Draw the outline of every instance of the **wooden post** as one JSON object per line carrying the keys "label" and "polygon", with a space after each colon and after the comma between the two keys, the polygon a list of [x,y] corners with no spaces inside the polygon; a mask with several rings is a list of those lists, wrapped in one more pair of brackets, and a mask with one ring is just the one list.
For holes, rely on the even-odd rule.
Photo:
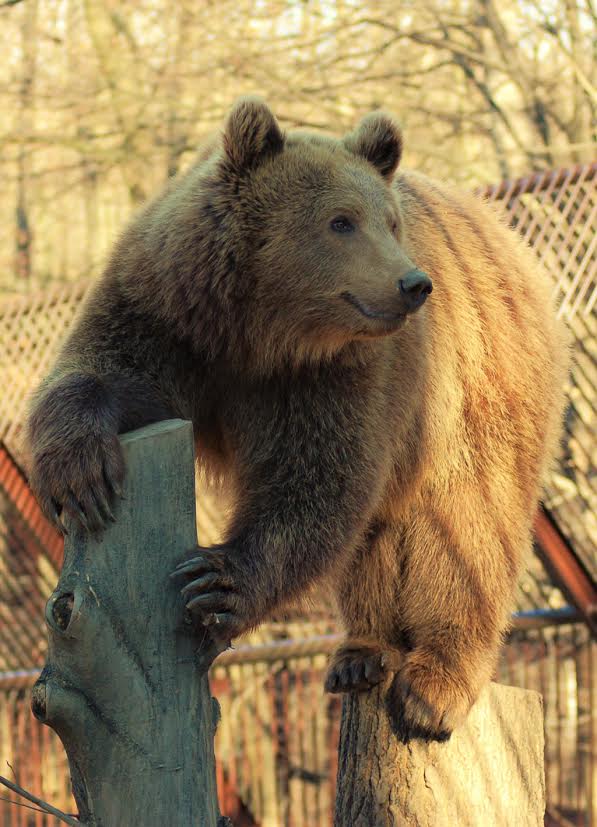
{"label": "wooden post", "polygon": [[538,693],[493,683],[483,694],[471,712],[464,726],[445,743],[425,743],[416,739],[404,745],[393,733],[384,706],[382,689],[346,696],[343,703],[339,756],[335,827],[484,827],[542,827],[545,808],[542,699]]}
{"label": "wooden post", "polygon": [[213,743],[217,706],[210,695],[206,671],[215,651],[196,652],[198,641],[185,618],[179,584],[168,577],[186,552],[196,544],[193,437],[191,423],[174,420],[147,427],[121,437],[128,469],[123,500],[117,508],[116,521],[100,539],[91,539],[71,524],[61,577],[45,609],[50,640],[46,665],[33,690],[32,708],[37,718],[57,731],[68,755],[74,794],[82,823],[107,827],[190,827],[216,827],[218,820]]}

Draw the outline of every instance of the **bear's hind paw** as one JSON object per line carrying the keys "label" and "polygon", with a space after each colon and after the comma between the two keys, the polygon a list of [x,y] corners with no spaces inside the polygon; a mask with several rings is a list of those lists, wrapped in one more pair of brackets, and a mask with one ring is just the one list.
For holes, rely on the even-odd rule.
{"label": "bear's hind paw", "polygon": [[325,691],[332,693],[357,692],[366,691],[382,682],[389,673],[396,671],[401,659],[400,653],[379,643],[368,641],[348,640],[336,650],[329,665],[325,682]]}
{"label": "bear's hind paw", "polygon": [[443,741],[448,739],[455,728],[461,725],[465,719],[474,700],[474,693],[461,676],[449,671],[438,657],[433,652],[417,649],[408,654],[403,665],[398,671],[388,691],[387,701],[388,709],[394,728],[401,739],[406,741],[412,738]]}

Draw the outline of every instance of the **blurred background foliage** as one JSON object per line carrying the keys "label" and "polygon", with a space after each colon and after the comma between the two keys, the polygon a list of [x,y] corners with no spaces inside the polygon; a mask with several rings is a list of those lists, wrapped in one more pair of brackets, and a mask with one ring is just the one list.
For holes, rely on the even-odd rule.
{"label": "blurred background foliage", "polygon": [[595,60],[596,11],[592,0],[378,0],[25,0],[0,0],[1,107],[0,130],[0,293],[27,292],[51,282],[72,281],[97,275],[110,245],[130,212],[170,176],[187,166],[202,138],[219,127],[233,100],[240,94],[257,93],[266,98],[285,126],[343,133],[369,110],[382,107],[398,115],[405,128],[405,164],[467,186],[593,159],[597,100]]}

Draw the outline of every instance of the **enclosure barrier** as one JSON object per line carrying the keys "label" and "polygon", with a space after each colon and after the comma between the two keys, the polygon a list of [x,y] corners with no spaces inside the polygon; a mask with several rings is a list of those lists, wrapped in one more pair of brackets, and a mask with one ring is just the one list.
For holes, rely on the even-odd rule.
{"label": "enclosure barrier", "polygon": [[[340,713],[340,698],[323,694],[323,678],[327,657],[337,641],[332,635],[295,640],[282,640],[255,646],[241,646],[220,655],[211,670],[212,690],[222,706],[222,718],[216,737],[217,772],[221,811],[232,817],[236,827],[330,827],[333,815]],[[573,609],[525,613],[517,618],[495,675],[498,682],[540,691],[544,700],[545,764],[547,803],[546,824],[552,827],[596,827],[593,753],[597,744],[594,719],[590,715],[597,702],[595,645]],[[40,672],[34,669],[0,674],[0,755],[5,775],[15,773],[18,783],[68,812],[73,812],[66,758],[58,738],[30,715],[30,688]],[[0,801],[0,827],[42,827],[59,824],[54,818]]]}
{"label": "enclosure barrier", "polygon": [[[212,680],[221,682],[221,696],[241,722],[233,734],[222,727],[218,735],[220,793],[230,804],[223,809],[236,817],[236,825],[268,823],[267,801],[273,789],[280,798],[277,825],[327,825],[334,790],[338,713],[338,700],[322,695],[322,674],[327,655],[310,650],[300,655],[288,648],[272,662],[224,661],[212,671]],[[566,449],[549,489],[549,508],[587,566],[594,571],[595,525],[591,504],[597,496],[597,477],[591,473],[597,369],[595,363],[597,280],[597,163],[544,172],[478,189],[477,195],[495,203],[531,246],[554,280],[554,291],[576,338],[575,361],[569,395]],[[64,755],[58,740],[33,720],[29,711],[29,688],[38,671],[24,672],[18,667],[41,664],[44,654],[43,604],[55,583],[62,545],[36,511],[30,492],[19,484],[15,498],[7,498],[0,455],[0,669],[12,670],[0,680],[0,772],[12,776],[8,761],[22,785],[65,808],[70,808]],[[505,648],[497,676],[498,681],[540,690],[545,699],[546,775],[549,825],[597,827],[596,728],[595,648],[583,623],[516,631]],[[0,438],[17,459],[21,459],[21,431],[27,394],[46,371],[71,325],[91,284],[87,280],[1,301],[0,317]],[[0,801],[0,826],[53,824],[55,820]],[[274,757],[272,771],[250,773],[247,750],[265,749],[269,740]],[[538,581],[533,585],[532,602],[552,606],[553,589]],[[202,503],[200,529],[209,540],[217,518]],[[256,708],[261,713],[259,720],[250,718]],[[15,469],[6,463],[11,480]]]}

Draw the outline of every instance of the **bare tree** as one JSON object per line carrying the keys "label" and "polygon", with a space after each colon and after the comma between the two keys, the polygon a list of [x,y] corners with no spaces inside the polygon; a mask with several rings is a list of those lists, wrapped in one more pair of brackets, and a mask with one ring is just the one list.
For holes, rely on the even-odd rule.
{"label": "bare tree", "polygon": [[[0,88],[0,105],[6,116],[0,129],[0,160],[7,196],[20,206],[23,252],[19,275],[31,262],[31,226],[36,229],[36,257],[30,280],[73,279],[96,273],[111,242],[132,209],[188,163],[202,137],[219,127],[232,101],[240,94],[258,93],[266,97],[285,125],[337,132],[351,129],[358,118],[371,108],[382,107],[399,115],[405,130],[405,165],[468,185],[589,159],[593,151],[596,94],[594,48],[595,14],[590,0],[535,0],[521,5],[515,0],[423,0],[385,0],[357,4],[349,0],[263,0],[192,0],[135,2],[125,6],[112,0],[71,0],[61,5],[32,2],[0,5],[6,60],[5,85]],[[14,266],[14,241],[4,230],[15,223],[6,211],[0,224],[0,289],[20,289]]]}
{"label": "bare tree", "polygon": [[34,87],[36,67],[36,30],[38,11],[38,0],[31,0],[26,6],[21,25],[21,41],[22,71],[20,84],[17,128],[20,136],[17,159],[17,190],[15,216],[15,249],[16,253],[15,272],[17,279],[30,280],[32,267],[32,230],[28,199],[28,186],[30,159],[30,153],[26,136],[32,132],[34,107]]}

